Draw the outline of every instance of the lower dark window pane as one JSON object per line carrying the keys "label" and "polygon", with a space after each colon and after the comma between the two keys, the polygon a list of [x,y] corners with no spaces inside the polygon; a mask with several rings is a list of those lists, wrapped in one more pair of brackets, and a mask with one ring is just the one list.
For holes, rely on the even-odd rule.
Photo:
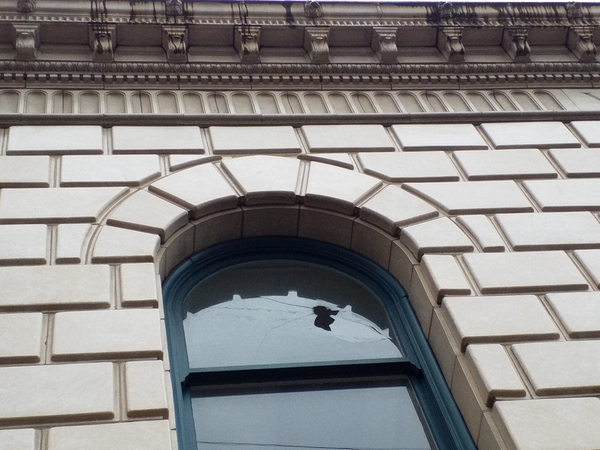
{"label": "lower dark window pane", "polygon": [[407,386],[384,386],[378,387],[337,389],[234,395],[191,398],[199,450],[266,450],[342,449],[371,450],[431,450],[431,446],[414,404]]}

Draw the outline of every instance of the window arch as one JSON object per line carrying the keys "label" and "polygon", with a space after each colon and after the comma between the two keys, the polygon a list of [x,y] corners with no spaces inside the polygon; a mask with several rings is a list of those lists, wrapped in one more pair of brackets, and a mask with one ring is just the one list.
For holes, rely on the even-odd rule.
{"label": "window arch", "polygon": [[288,449],[306,448],[475,449],[473,443],[425,339],[404,290],[391,275],[372,262],[344,248],[302,238],[268,237],[229,242],[212,247],[190,257],[174,270],[164,284],[165,314],[180,448],[221,450],[228,448],[263,449],[267,448]]}

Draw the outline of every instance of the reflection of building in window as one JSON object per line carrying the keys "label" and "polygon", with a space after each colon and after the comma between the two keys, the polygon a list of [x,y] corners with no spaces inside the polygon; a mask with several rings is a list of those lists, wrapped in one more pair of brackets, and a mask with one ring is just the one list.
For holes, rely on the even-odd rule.
{"label": "reflection of building in window", "polygon": [[462,421],[432,424],[431,418],[440,407],[432,395],[430,369],[421,370],[425,361],[414,349],[425,342],[422,336],[416,340],[413,333],[418,327],[402,288],[381,270],[362,258],[343,249],[300,240],[273,238],[230,243],[204,252],[194,257],[174,272],[165,286],[172,360],[179,416],[180,443],[183,448],[220,450],[228,448],[262,449],[267,448],[302,449],[315,448],[398,449],[473,448],[469,438],[462,442],[452,442],[447,431],[457,427],[467,437]]}

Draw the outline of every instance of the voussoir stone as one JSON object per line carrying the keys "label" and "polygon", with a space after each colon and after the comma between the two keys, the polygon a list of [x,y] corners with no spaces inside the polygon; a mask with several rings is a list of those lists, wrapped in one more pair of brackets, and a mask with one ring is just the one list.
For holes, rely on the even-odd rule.
{"label": "voussoir stone", "polygon": [[85,186],[128,186],[137,187],[161,175],[158,155],[122,155],[100,156],[91,155],[89,156],[63,156],[61,168],[61,180],[60,185],[64,187]]}
{"label": "voussoir stone", "polygon": [[235,208],[238,202],[238,195],[212,163],[192,167],[170,175],[149,185],[149,191],[183,206],[191,212],[191,216],[195,219],[215,212]]}
{"label": "voussoir stone", "polygon": [[7,155],[38,154],[103,154],[103,147],[102,128],[98,126],[16,126],[10,127],[8,140]]}
{"label": "voussoir stone", "polygon": [[188,223],[188,211],[146,191],[142,190],[135,193],[120,204],[112,213],[107,220],[107,224],[144,232],[158,234],[163,242],[178,229]]}
{"label": "voussoir stone", "polygon": [[431,202],[449,214],[484,214],[506,212],[532,212],[533,208],[527,198],[513,181],[477,181],[471,182],[409,183],[403,185],[403,188]]}
{"label": "voussoir stone", "polygon": [[498,149],[519,148],[578,148],[582,146],[577,139],[566,127],[562,122],[512,122],[510,123],[485,123],[481,125],[481,129],[487,136],[492,144]]}
{"label": "voussoir stone", "polygon": [[2,156],[0,159],[0,188],[11,187],[15,188],[32,187],[50,187],[50,168],[49,170],[50,158],[47,156]]}
{"label": "voussoir stone", "polygon": [[342,152],[389,151],[391,152],[395,150],[394,144],[386,132],[384,127],[380,125],[304,125],[301,129],[307,144],[310,152]]}
{"label": "voussoir stone", "polygon": [[160,236],[128,229],[109,226],[103,226],[94,247],[93,251],[92,262],[97,263],[132,262],[153,262],[160,245]]}
{"label": "voussoir stone", "polygon": [[243,192],[245,205],[255,205],[276,203],[293,204],[296,198],[296,189],[300,166],[299,160],[289,158],[270,156],[251,156],[249,157],[231,159],[223,162],[222,167],[237,183]]}
{"label": "voussoir stone", "polygon": [[126,188],[112,187],[88,188],[78,187],[74,188],[39,188],[3,189],[0,198],[0,223],[72,223],[95,222],[106,208],[127,192]]}
{"label": "voussoir stone", "polygon": [[465,215],[457,218],[457,221],[467,229],[481,247],[484,252],[501,252],[505,250],[505,244],[495,227],[485,215]]}
{"label": "voussoir stone", "polygon": [[473,243],[453,221],[446,217],[443,217],[421,223],[407,226],[402,229],[400,235],[400,240],[408,247],[415,257],[420,260],[425,253],[459,253],[470,252],[474,250]]}
{"label": "voussoir stone", "polygon": [[405,182],[448,181],[458,181],[460,178],[456,169],[448,157],[444,152],[433,151],[431,152],[404,152],[382,153],[362,153],[357,156],[364,169],[365,174],[376,176],[390,182]]}
{"label": "voussoir stone", "polygon": [[225,127],[214,127],[209,127],[209,132],[214,154],[233,154],[288,153],[300,153],[302,150],[294,129],[290,126],[273,126],[255,127],[247,126]]}
{"label": "voussoir stone", "polygon": [[204,146],[199,128],[194,126],[162,126],[158,127],[126,126],[116,126],[112,128],[113,150],[114,154],[137,153],[204,153]]}
{"label": "voussoir stone", "polygon": [[430,283],[430,286],[436,296],[437,302],[440,303],[445,295],[467,295],[471,294],[471,288],[457,262],[454,256],[450,255],[434,255],[428,254],[423,256],[421,266],[424,274]]}
{"label": "voussoir stone", "polygon": [[488,145],[472,124],[424,124],[422,125],[393,125],[391,128],[394,134],[400,143],[404,151],[419,150],[465,150],[488,149]]}

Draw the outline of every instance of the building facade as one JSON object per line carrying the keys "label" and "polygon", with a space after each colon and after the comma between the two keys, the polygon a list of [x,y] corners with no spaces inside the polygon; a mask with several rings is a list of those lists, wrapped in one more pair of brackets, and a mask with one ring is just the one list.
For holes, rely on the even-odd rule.
{"label": "building facade", "polygon": [[1,0],[0,15],[0,450],[189,450],[178,435],[162,286],[166,278],[187,258],[215,245],[273,236],[296,237],[340,246],[368,259],[393,276],[406,292],[472,441],[479,450],[579,450],[600,448],[600,132],[600,64],[597,58],[600,5],[589,3],[516,4],[158,1],[94,0]]}

